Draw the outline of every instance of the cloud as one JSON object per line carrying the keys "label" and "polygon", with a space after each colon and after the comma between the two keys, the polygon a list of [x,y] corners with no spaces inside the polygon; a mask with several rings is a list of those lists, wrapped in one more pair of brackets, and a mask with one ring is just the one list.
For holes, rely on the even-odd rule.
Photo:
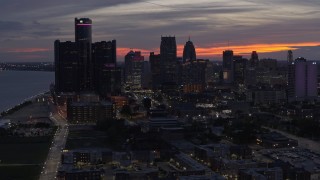
{"label": "cloud", "polygon": [[5,32],[20,31],[26,28],[25,27],[22,23],[21,23],[17,21],[0,21],[0,32],[3,32],[1,33]]}
{"label": "cloud", "polygon": [[47,48],[15,48],[13,49],[9,49],[5,51],[8,53],[28,53],[43,52],[47,52],[51,49]]}
{"label": "cloud", "polygon": [[[224,46],[204,47],[196,47],[197,56],[204,57],[213,56],[217,57],[221,57],[223,51],[226,50],[233,50],[235,55],[236,54],[241,55],[246,55],[251,54],[252,51],[257,51],[257,52],[262,54],[269,53],[273,53],[286,51],[291,50],[297,50],[304,47],[312,47],[319,46],[320,42],[301,42],[299,43],[286,43],[266,44],[252,44],[244,45]],[[178,46],[178,52],[182,53],[183,49],[183,45],[179,45],[181,46]]]}
{"label": "cloud", "polygon": [[[198,58],[209,58],[207,57],[216,58],[221,58],[223,51],[228,50],[233,50],[235,55],[241,55],[246,56],[251,55],[252,51],[256,51],[260,54],[266,54],[267,56],[271,53],[286,52],[284,51],[293,50],[308,49],[308,47],[318,47],[320,44],[320,42],[300,42],[298,43],[286,43],[264,44],[256,44],[238,45],[228,46],[224,44],[220,44],[213,46],[206,47],[200,46],[196,46],[196,53]],[[141,51],[142,55],[145,56],[145,59],[148,59],[150,52],[154,52],[158,53],[160,48],[152,49],[133,49],[125,47],[118,47],[117,50],[117,55],[121,60],[130,50],[137,51]],[[177,44],[177,56],[182,56],[183,52],[184,44]]]}
{"label": "cloud", "polygon": [[[229,40],[231,46],[249,46],[253,44],[280,44],[314,42],[320,37],[320,1],[316,0],[227,0],[138,0],[110,0],[106,1],[96,0],[72,0],[68,1],[62,0],[49,1],[37,0],[30,0],[26,1],[3,1],[0,16],[7,21],[0,21],[0,41],[4,48],[16,48],[41,47],[52,49],[54,39],[69,40],[74,40],[74,26],[73,22],[75,17],[90,17],[93,21],[93,37],[95,41],[116,39],[119,47],[129,47],[144,50],[154,50],[159,48],[161,35],[175,35],[179,44],[184,44],[190,34],[196,46],[206,48],[202,54],[207,54],[207,58],[212,58],[208,48],[212,47],[225,46]],[[315,58],[320,55],[314,52],[309,52],[309,56]],[[53,60],[52,52],[47,52],[47,59]],[[119,50],[118,57],[130,49]],[[279,54],[274,52],[275,58],[279,58]],[[272,56],[272,53],[264,53]]]}

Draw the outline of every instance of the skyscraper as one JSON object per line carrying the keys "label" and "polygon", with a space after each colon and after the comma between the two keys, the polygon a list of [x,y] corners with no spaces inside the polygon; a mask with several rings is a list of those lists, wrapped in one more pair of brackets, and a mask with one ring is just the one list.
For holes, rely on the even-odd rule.
{"label": "skyscraper", "polygon": [[132,61],[135,55],[135,52],[131,50],[131,51],[128,52],[125,56],[125,68],[124,73],[125,81],[126,83],[131,82],[131,81],[130,77],[131,79],[132,69]]}
{"label": "skyscraper", "polygon": [[198,59],[198,60],[187,61],[186,63],[182,64],[182,83],[184,88],[184,92],[188,93],[193,92],[200,92],[204,91],[206,83],[206,69],[208,61],[209,60],[202,60]]}
{"label": "skyscraper", "polygon": [[79,18],[81,19],[75,18],[75,41],[78,42],[82,41],[83,42],[92,42],[92,20],[88,18]]}
{"label": "skyscraper", "polygon": [[289,50],[287,55],[287,59],[288,63],[292,63],[293,61],[293,52],[290,50]]}
{"label": "skyscraper", "polygon": [[91,58],[92,52],[92,21],[88,18],[75,18],[75,41],[78,47],[79,55],[79,67],[82,72],[80,75],[81,82],[80,87],[81,90],[93,90],[93,71],[92,56]]}
{"label": "skyscraper", "polygon": [[105,42],[107,41],[96,42],[92,44],[92,48],[93,70],[93,77],[94,89],[97,93],[103,97],[106,97],[107,95],[116,93],[120,88],[121,84],[120,84],[118,72],[116,62],[116,42],[117,41],[113,40],[111,41]]}
{"label": "skyscraper", "polygon": [[233,75],[234,77],[233,70],[233,51],[231,50],[225,50],[227,51],[223,51],[223,82],[227,84],[229,84],[233,83],[234,78]]}
{"label": "skyscraper", "polygon": [[317,98],[317,66],[316,62],[308,61],[305,59],[301,57],[299,57],[293,62],[289,64],[288,71],[288,95],[289,101],[295,101],[293,100],[299,101],[308,100]]}
{"label": "skyscraper", "polygon": [[91,36],[92,21],[87,18],[75,18],[75,42],[60,42],[59,40],[55,41],[55,64],[56,92],[75,92],[77,93],[85,91],[94,91],[104,98],[110,95],[117,94],[121,91],[121,70],[117,68],[116,59],[116,41],[114,40],[106,42],[106,41],[97,42],[92,44],[92,34]]}
{"label": "skyscraper", "polygon": [[135,51],[137,52],[130,51],[125,57],[125,67],[126,73],[125,78],[126,76],[126,82],[129,87],[133,89],[140,89],[142,86],[142,75],[144,67],[144,56],[142,56],[140,51]]}
{"label": "skyscraper", "polygon": [[169,37],[171,36],[167,37],[161,37],[160,53],[161,59],[160,64],[161,62],[161,71],[162,81],[162,85],[167,84],[175,84],[176,82],[176,68],[177,52],[176,41],[175,37]]}
{"label": "skyscraper", "polygon": [[259,62],[259,58],[257,52],[256,51],[252,51],[251,57],[249,63],[250,61],[250,66],[253,67],[257,66]]}
{"label": "skyscraper", "polygon": [[192,60],[196,60],[196,53],[195,48],[192,42],[191,40],[190,42],[190,36],[189,39],[186,43],[184,47],[183,54],[183,63],[184,63],[189,60],[192,61]]}
{"label": "skyscraper", "polygon": [[149,58],[150,65],[151,77],[152,89],[159,89],[161,85],[161,79],[160,60],[161,62],[160,54],[154,54],[154,52],[151,52]]}
{"label": "skyscraper", "polygon": [[248,60],[244,58],[241,56],[234,56],[233,61],[234,59],[234,80],[236,84],[236,85],[240,85],[242,84],[243,86],[245,79],[245,73],[247,62]]}
{"label": "skyscraper", "polygon": [[61,42],[57,39],[54,44],[55,76],[55,91],[58,92],[79,92],[80,90],[80,82],[81,80],[79,74],[81,74],[81,70],[79,68],[79,58],[78,49],[76,43],[74,42],[69,41],[65,42]]}

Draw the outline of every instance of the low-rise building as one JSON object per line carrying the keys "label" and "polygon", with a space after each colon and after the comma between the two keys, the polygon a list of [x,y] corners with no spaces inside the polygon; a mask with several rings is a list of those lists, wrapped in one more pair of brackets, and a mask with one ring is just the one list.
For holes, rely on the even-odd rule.
{"label": "low-rise building", "polygon": [[246,180],[250,179],[259,180],[282,180],[283,178],[283,173],[281,168],[279,167],[276,167],[272,168],[254,168],[244,169],[239,171],[239,175],[238,180]]}
{"label": "low-rise building", "polygon": [[266,148],[286,148],[297,147],[298,145],[298,141],[293,139],[288,138],[285,136],[279,133],[275,132],[271,132],[265,134],[259,135],[256,141],[258,145],[260,145]]}
{"label": "low-rise building", "polygon": [[113,119],[115,116],[115,106],[113,103],[105,101],[100,101],[102,102],[72,102],[68,104],[67,109],[67,117],[68,121],[72,124],[81,124],[92,123],[96,123],[99,121],[104,121],[109,119]]}
{"label": "low-rise building", "polygon": [[76,168],[72,165],[64,165],[60,167],[57,173],[57,180],[73,180],[86,179],[95,180],[99,180],[103,179],[104,172],[103,169],[89,168]]}

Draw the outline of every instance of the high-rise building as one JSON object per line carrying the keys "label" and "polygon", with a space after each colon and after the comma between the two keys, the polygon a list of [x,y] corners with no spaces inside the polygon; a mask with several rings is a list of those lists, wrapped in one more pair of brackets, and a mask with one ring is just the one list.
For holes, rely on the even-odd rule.
{"label": "high-rise building", "polygon": [[131,79],[128,79],[131,77],[132,71],[132,61],[135,55],[135,52],[131,50],[131,51],[128,52],[125,56],[125,62],[124,73],[125,83],[131,82]]}
{"label": "high-rise building", "polygon": [[241,56],[235,56],[233,57],[234,65],[234,80],[237,85],[244,84],[245,78],[246,67],[248,60],[244,58]]}
{"label": "high-rise building", "polygon": [[140,51],[135,51],[137,52],[130,51],[125,57],[125,67],[126,73],[125,75],[126,79],[126,83],[130,88],[135,89],[141,89],[142,85],[142,75],[144,68],[144,56],[142,56]]}
{"label": "high-rise building", "polygon": [[213,62],[209,61],[207,61],[207,64],[205,70],[205,80],[207,88],[210,87],[211,87],[215,84],[213,84],[215,80],[214,66]]}
{"label": "high-rise building", "polygon": [[105,97],[111,94],[112,95],[117,94],[117,93],[121,87],[121,82],[118,82],[120,78],[119,71],[117,67],[116,60],[116,42],[117,41],[113,40],[111,41],[105,42],[107,41],[96,42],[92,44],[92,48],[93,70],[93,81],[94,89],[97,93],[103,97]]}
{"label": "high-rise building", "polygon": [[293,52],[290,50],[289,50],[287,55],[287,59],[288,63],[292,63],[293,61]]}
{"label": "high-rise building", "polygon": [[161,62],[160,60],[161,69],[162,85],[176,84],[176,68],[177,52],[176,41],[175,37],[169,37],[171,36],[167,37],[161,37],[160,54]]}
{"label": "high-rise building", "polygon": [[188,61],[196,60],[196,53],[195,48],[192,41],[190,41],[190,36],[189,39],[186,43],[184,47],[183,54],[183,62],[184,64],[187,60]]}
{"label": "high-rise building", "polygon": [[142,76],[142,88],[145,89],[150,89],[151,87],[151,81],[152,79],[151,74],[150,65],[149,61],[144,61]]}
{"label": "high-rise building", "polygon": [[154,54],[154,52],[151,52],[149,58],[150,65],[151,77],[152,89],[159,89],[161,85],[161,72],[160,67],[161,69],[160,60],[161,62],[160,54]]}
{"label": "high-rise building", "polygon": [[55,91],[58,92],[79,92],[80,90],[80,81],[81,83],[80,75],[82,72],[79,67],[79,55],[77,46],[75,42],[68,41],[66,42],[61,42],[57,39],[54,44],[54,50],[55,56],[54,54],[55,62]]}
{"label": "high-rise building", "polygon": [[55,46],[56,88],[56,92],[75,92],[77,93],[85,91],[95,91],[103,98],[109,95],[117,94],[121,89],[121,70],[117,68],[116,61],[116,40],[105,42],[107,41],[97,42],[92,44],[92,21],[87,18],[75,18],[75,42],[60,42],[59,40],[55,41]]}
{"label": "high-rise building", "polygon": [[198,59],[200,60],[192,60],[185,62],[187,63],[182,64],[182,79],[183,87],[184,92],[188,93],[191,92],[200,92],[204,91],[206,84],[206,69],[208,61],[209,60],[204,60]]}
{"label": "high-rise building", "polygon": [[225,84],[229,84],[233,83],[234,79],[233,68],[234,68],[233,59],[233,51],[231,50],[225,50],[227,51],[223,51],[223,81]]}
{"label": "high-rise building", "polygon": [[79,57],[79,68],[82,73],[78,75],[80,75],[80,89],[83,90],[93,90],[93,76],[92,53],[92,23],[91,19],[87,18],[75,18],[75,41],[78,47]]}
{"label": "high-rise building", "polygon": [[251,57],[249,63],[250,61],[250,66],[253,67],[257,66],[259,62],[259,58],[257,52],[256,51],[252,51]]}
{"label": "high-rise building", "polygon": [[255,68],[253,67],[247,66],[246,70],[245,71],[245,85],[248,86],[255,86],[257,83],[257,73]]}
{"label": "high-rise building", "polygon": [[81,19],[75,18],[75,41],[78,42],[82,41],[85,42],[92,42],[92,20],[88,18],[79,18]]}
{"label": "high-rise building", "polygon": [[300,57],[293,62],[289,64],[288,71],[288,95],[289,101],[295,101],[312,100],[317,98],[317,66],[316,62],[308,61],[305,59],[301,57]]}

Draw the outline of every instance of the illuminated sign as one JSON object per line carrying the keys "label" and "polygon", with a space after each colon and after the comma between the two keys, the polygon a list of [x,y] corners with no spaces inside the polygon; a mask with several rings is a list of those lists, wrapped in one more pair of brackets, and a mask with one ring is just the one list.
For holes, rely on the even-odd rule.
{"label": "illuminated sign", "polygon": [[91,26],[93,24],[77,24],[77,26]]}

